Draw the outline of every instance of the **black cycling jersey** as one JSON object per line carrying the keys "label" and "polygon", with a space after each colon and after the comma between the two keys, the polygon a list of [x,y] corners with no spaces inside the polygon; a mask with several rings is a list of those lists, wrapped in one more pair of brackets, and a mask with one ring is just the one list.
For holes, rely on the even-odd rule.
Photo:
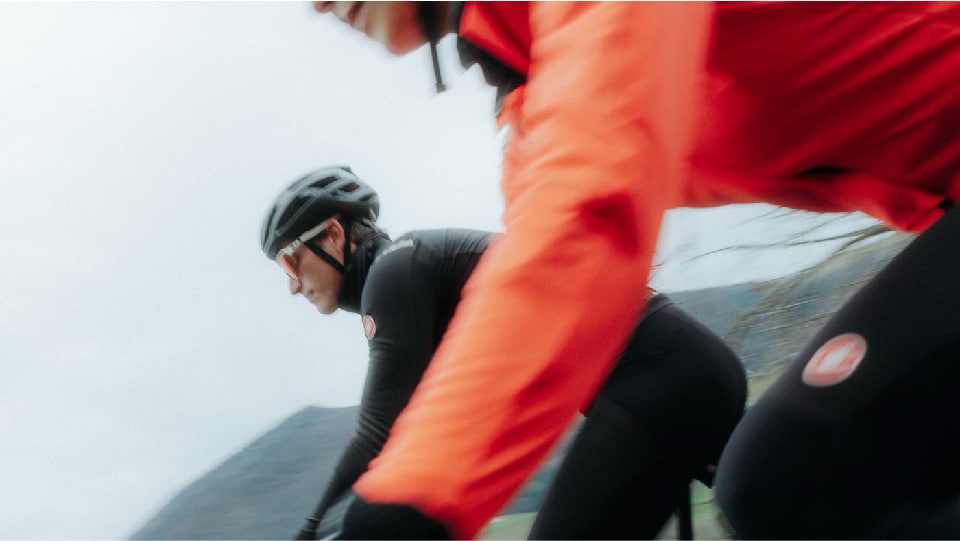
{"label": "black cycling jersey", "polygon": [[[743,407],[746,396],[745,375],[736,357],[721,341],[662,295],[651,297],[637,329],[615,369],[587,413],[587,417],[547,496],[531,535],[535,537],[653,537],[666,522],[684,487],[709,464],[715,462]],[[300,537],[311,537],[317,524],[332,505],[345,495],[384,446],[392,425],[413,394],[460,301],[462,289],[494,235],[489,232],[451,229],[412,232],[392,242],[381,236],[362,241],[348,265],[340,298],[341,307],[361,314],[370,349],[370,362],[360,407],[357,432],[344,451],[317,509]],[[406,520],[409,509],[389,509],[395,520]]]}
{"label": "black cycling jersey", "polygon": [[391,426],[411,397],[460,300],[460,291],[489,243],[491,233],[449,229],[415,232],[399,237],[394,243],[381,236],[365,239],[358,247],[347,269],[339,300],[340,307],[348,311],[361,313],[369,344],[370,358],[359,414],[357,432],[344,451],[314,516],[319,521],[330,506],[346,493],[380,451],[385,443]]}

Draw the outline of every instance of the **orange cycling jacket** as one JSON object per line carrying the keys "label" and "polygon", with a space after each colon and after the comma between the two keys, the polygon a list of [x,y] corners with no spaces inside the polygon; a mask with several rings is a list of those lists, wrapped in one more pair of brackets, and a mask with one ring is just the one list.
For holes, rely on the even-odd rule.
{"label": "orange cycling jacket", "polygon": [[504,234],[489,250],[464,290],[464,299],[411,402],[396,423],[384,450],[354,487],[369,502],[409,504],[444,523],[456,538],[471,538],[503,506],[556,443],[579,408],[587,404],[611,368],[645,302],[645,286],[664,210],[679,206],[710,206],[738,202],[763,202],[816,211],[863,211],[897,228],[919,232],[936,220],[960,195],[960,5],[932,3],[491,3],[467,3],[462,14],[459,34],[525,77],[527,82],[506,96],[498,121],[510,132],[503,165]]}

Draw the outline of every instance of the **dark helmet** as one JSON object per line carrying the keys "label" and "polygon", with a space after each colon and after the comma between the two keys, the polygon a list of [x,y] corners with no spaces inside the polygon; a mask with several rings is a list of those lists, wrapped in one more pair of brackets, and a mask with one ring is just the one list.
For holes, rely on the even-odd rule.
{"label": "dark helmet", "polygon": [[335,166],[315,170],[296,180],[278,196],[263,222],[261,233],[261,246],[268,258],[274,259],[282,245],[334,215],[340,214],[345,222],[365,220],[375,222],[379,213],[379,197],[373,189],[353,173],[349,166]]}

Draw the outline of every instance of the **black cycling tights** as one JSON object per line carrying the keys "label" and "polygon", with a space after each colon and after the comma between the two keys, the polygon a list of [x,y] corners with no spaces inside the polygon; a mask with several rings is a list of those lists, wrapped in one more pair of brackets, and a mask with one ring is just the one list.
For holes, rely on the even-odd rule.
{"label": "black cycling tights", "polygon": [[718,468],[715,495],[739,538],[907,538],[911,539],[960,538],[960,280],[960,209],[954,209],[923,233],[834,315],[794,362],[744,418],[732,437]]}
{"label": "black cycling tights", "polygon": [[740,362],[720,339],[673,304],[648,315],[637,329],[620,360],[591,407],[543,502],[530,534],[530,539],[652,539],[665,524],[695,475],[714,463],[740,416],[746,399],[746,379]]}

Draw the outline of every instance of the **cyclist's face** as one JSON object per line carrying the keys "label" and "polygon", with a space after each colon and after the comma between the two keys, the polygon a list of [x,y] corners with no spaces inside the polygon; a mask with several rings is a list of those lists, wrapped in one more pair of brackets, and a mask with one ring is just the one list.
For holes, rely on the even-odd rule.
{"label": "cyclist's face", "polygon": [[[289,292],[294,295],[300,294],[316,307],[318,311],[324,314],[330,314],[336,311],[338,307],[338,296],[343,278],[339,272],[305,246],[300,246],[295,253],[297,261],[297,272],[299,280],[288,277]],[[316,246],[343,263],[343,230],[338,223],[331,229],[339,229],[339,236],[335,231],[331,231],[321,239],[315,242]]]}
{"label": "cyclist's face", "polygon": [[415,49],[426,42],[417,19],[417,2],[368,2],[346,1],[316,1],[313,8],[322,13],[331,13],[356,30],[381,43],[393,54],[402,55]]}

